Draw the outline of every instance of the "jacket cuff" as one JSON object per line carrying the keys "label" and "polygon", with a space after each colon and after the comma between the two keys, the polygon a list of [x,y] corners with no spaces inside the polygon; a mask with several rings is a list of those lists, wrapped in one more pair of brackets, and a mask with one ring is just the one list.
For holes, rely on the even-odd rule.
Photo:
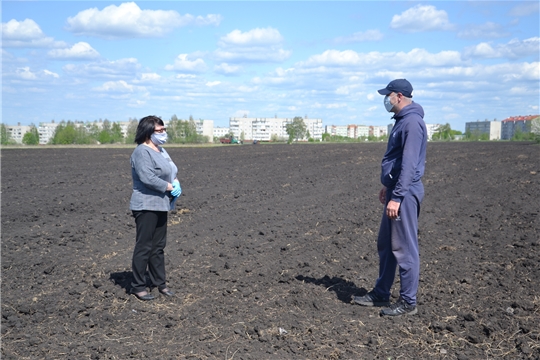
{"label": "jacket cuff", "polygon": [[402,202],[403,198],[402,196],[396,196],[392,194],[391,199],[393,201],[400,203]]}

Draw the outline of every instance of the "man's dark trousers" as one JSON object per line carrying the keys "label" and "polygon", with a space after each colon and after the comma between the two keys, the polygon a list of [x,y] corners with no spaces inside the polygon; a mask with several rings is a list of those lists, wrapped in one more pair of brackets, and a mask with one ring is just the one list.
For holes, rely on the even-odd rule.
{"label": "man's dark trousers", "polygon": [[[418,288],[420,267],[418,240],[418,219],[420,211],[420,205],[424,196],[423,183],[419,181],[411,185],[409,192],[401,201],[398,219],[392,220],[387,217],[385,205],[379,232],[377,245],[379,256],[379,276],[374,289],[376,293],[385,298],[390,298],[390,290],[394,281],[397,266],[399,266],[400,283],[401,283],[400,296],[411,305],[416,305],[416,296]],[[386,205],[390,201],[393,189],[388,188],[386,194]]]}

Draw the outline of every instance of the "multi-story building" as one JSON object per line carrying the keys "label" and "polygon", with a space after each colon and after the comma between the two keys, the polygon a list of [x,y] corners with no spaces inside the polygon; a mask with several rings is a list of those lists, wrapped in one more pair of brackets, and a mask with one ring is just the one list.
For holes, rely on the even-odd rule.
{"label": "multi-story building", "polygon": [[198,135],[206,136],[207,137],[209,142],[213,142],[213,137],[214,121],[212,120],[204,120],[200,119],[202,120],[196,120],[194,121],[196,126],[196,131]]}
{"label": "multi-story building", "polygon": [[527,133],[531,131],[531,124],[532,120],[539,117],[540,115],[529,115],[527,116],[518,116],[510,117],[501,121],[501,139],[505,140],[509,140],[513,138],[516,132],[519,131],[523,133]]}
{"label": "multi-story building", "polygon": [[42,145],[48,144],[50,140],[54,137],[55,132],[58,125],[53,119],[52,122],[48,123],[40,122],[38,127],[39,139],[39,144]]}
{"label": "multi-story building", "polygon": [[489,140],[501,140],[501,121],[477,121],[475,122],[467,122],[465,128],[466,134],[470,134],[470,136],[474,136],[479,137],[487,133]]}
{"label": "multi-story building", "polygon": [[[287,124],[292,123],[293,119],[291,118],[259,118],[237,117],[231,117],[229,121],[229,130],[237,137],[248,141],[252,140],[265,141],[270,141],[273,135],[277,136],[277,138],[287,138],[288,136],[286,129]],[[323,129],[322,120],[320,119],[310,119],[306,117],[303,120],[310,137],[318,141],[322,140]],[[305,138],[300,140],[307,140],[307,136]]]}
{"label": "multi-story building", "polygon": [[330,134],[333,136],[339,136],[351,138],[355,139],[364,137],[366,138],[373,133],[372,127],[364,125],[326,125],[325,128],[325,132]]}
{"label": "multi-story building", "polygon": [[331,135],[332,136],[336,136],[349,137],[350,132],[349,131],[349,126],[347,125],[329,125],[325,126],[325,133],[327,133]]}
{"label": "multi-story building", "polygon": [[228,134],[229,132],[229,128],[227,127],[214,127],[213,130],[213,137],[216,138],[221,138]]}
{"label": "multi-story building", "polygon": [[386,126],[369,126],[369,135],[379,138],[378,137],[386,136],[388,133],[388,127]]}
{"label": "multi-story building", "polygon": [[16,125],[6,125],[6,130],[8,134],[8,136],[18,144],[22,144],[22,141],[25,134],[30,131],[31,127],[31,126],[22,125],[19,123]]}

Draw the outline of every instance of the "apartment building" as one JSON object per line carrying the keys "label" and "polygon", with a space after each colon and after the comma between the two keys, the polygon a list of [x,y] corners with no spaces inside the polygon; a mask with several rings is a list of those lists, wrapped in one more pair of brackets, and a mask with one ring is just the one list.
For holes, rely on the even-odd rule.
{"label": "apartment building", "polygon": [[[241,138],[243,133],[243,139],[249,141],[253,140],[266,141],[270,141],[275,134],[278,138],[289,138],[286,129],[287,124],[292,123],[293,118],[259,118],[237,117],[231,117],[229,120],[229,129],[236,137]],[[306,117],[303,120],[309,133],[310,137],[318,141],[322,140],[323,128],[322,119],[311,119]],[[299,140],[307,140],[307,136],[305,138]]]}
{"label": "apartment building", "polygon": [[470,134],[473,136],[478,136],[478,137],[482,135],[487,134],[489,140],[501,140],[501,121],[477,121],[475,122],[467,122],[465,125],[465,130],[466,134]]}
{"label": "apartment building", "polygon": [[19,123],[16,125],[6,125],[6,130],[8,134],[8,136],[16,142],[16,143],[21,144],[24,136],[31,128],[31,126],[22,125]]}
{"label": "apartment building", "polygon": [[221,138],[228,134],[229,132],[229,128],[227,127],[214,127],[213,130],[213,137],[216,138]]}
{"label": "apartment building", "polygon": [[38,129],[39,137],[39,144],[42,145],[48,144],[50,140],[54,137],[55,132],[58,125],[53,119],[52,122],[46,123],[45,122],[39,123]]}
{"label": "apartment building", "polygon": [[505,140],[509,140],[513,138],[516,132],[519,131],[523,133],[527,133],[531,131],[531,124],[532,120],[538,118],[540,115],[529,115],[527,116],[518,116],[510,117],[501,121],[501,139]]}
{"label": "apartment building", "polygon": [[212,120],[204,120],[200,119],[202,120],[196,120],[194,121],[196,126],[196,131],[198,135],[206,136],[207,137],[209,142],[213,142],[213,137],[214,121]]}

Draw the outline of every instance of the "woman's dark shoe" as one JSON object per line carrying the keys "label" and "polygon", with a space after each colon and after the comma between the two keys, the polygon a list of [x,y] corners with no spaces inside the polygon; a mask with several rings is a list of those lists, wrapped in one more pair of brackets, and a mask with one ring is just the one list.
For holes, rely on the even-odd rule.
{"label": "woman's dark shoe", "polygon": [[167,296],[171,297],[174,296],[174,291],[173,293],[170,289],[166,288],[164,289],[160,289],[159,292],[164,295]]}
{"label": "woman's dark shoe", "polygon": [[155,297],[151,294],[145,291],[137,293],[133,292],[131,293],[138,299],[142,301],[147,301],[154,300]]}

